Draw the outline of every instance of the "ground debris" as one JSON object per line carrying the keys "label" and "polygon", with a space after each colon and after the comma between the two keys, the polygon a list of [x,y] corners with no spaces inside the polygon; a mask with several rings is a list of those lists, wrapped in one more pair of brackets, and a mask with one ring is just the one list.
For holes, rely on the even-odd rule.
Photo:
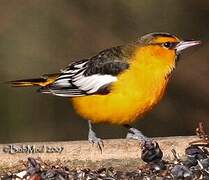
{"label": "ground debris", "polygon": [[183,159],[179,156],[175,149],[172,148],[173,160],[170,162],[163,160],[163,153],[158,143],[154,140],[150,140],[144,141],[141,145],[141,159],[147,164],[142,165],[137,168],[133,170],[129,171],[125,169],[121,170],[118,170],[113,167],[102,167],[95,170],[87,168],[83,169],[82,168],[72,169],[66,166],[64,162],[57,161],[52,163],[43,161],[39,158],[35,159],[30,157],[26,162],[21,162],[20,169],[15,171],[8,171],[1,175],[0,179],[5,180],[69,180],[119,180],[117,179],[124,180],[136,180],[140,179],[145,180],[151,180],[160,179],[164,180],[175,179],[183,179],[187,180],[198,179],[209,179],[209,165],[208,136],[205,132],[202,124],[200,123],[196,131],[197,134],[200,139],[200,141],[190,142],[188,147],[185,150],[185,158]]}

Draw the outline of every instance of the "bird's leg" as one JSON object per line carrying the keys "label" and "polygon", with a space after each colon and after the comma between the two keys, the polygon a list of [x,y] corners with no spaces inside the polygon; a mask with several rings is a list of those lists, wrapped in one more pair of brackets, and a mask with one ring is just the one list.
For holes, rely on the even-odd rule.
{"label": "bird's leg", "polygon": [[128,132],[126,138],[129,139],[134,139],[144,142],[145,142],[152,140],[142,134],[142,132],[137,129],[134,128],[129,125],[124,125],[124,127],[128,129]]}
{"label": "bird's leg", "polygon": [[100,150],[102,154],[102,149],[104,146],[102,139],[101,139],[97,137],[96,138],[96,133],[93,131],[91,122],[89,121],[88,120],[89,128],[88,137],[88,141],[92,144],[96,144],[99,149],[100,149]]}

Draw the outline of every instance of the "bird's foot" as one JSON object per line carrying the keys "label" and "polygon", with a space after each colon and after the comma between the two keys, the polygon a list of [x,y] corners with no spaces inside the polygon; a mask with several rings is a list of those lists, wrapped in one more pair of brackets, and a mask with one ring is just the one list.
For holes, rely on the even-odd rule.
{"label": "bird's foot", "polygon": [[148,141],[150,141],[150,139],[142,134],[142,132],[137,129],[133,128],[129,128],[126,138],[129,139],[134,139],[145,142]]}
{"label": "bird's foot", "polygon": [[89,131],[88,138],[89,144],[90,142],[93,146],[95,144],[99,149],[101,152],[102,154],[102,150],[104,146],[103,142],[101,138],[96,137],[96,133],[91,129]]}

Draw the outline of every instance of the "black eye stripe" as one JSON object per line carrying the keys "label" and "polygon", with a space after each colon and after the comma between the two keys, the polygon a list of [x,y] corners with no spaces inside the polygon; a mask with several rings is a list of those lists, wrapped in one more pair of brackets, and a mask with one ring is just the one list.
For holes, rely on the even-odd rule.
{"label": "black eye stripe", "polygon": [[179,42],[165,42],[161,43],[150,43],[150,45],[159,45],[165,48],[170,49],[174,49]]}
{"label": "black eye stripe", "polygon": [[167,42],[163,43],[163,46],[167,48],[168,48],[172,47],[172,43],[170,42]]}
{"label": "black eye stripe", "polygon": [[175,48],[178,43],[176,42],[166,42],[162,43],[162,46],[166,47],[164,48],[169,48],[170,49]]}

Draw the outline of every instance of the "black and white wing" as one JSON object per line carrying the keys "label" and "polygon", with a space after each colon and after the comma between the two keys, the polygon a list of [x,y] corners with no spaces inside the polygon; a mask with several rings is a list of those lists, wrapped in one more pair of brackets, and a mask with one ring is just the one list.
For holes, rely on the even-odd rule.
{"label": "black and white wing", "polygon": [[119,47],[114,48],[108,49],[101,52],[97,55],[89,59],[85,59],[71,64],[69,66],[62,70],[60,76],[51,84],[41,89],[40,88],[40,92],[45,93],[50,93],[58,96],[69,97],[83,96],[93,94],[108,94],[110,91],[110,85],[117,81],[117,75],[128,68],[129,66],[128,64],[121,55]]}

